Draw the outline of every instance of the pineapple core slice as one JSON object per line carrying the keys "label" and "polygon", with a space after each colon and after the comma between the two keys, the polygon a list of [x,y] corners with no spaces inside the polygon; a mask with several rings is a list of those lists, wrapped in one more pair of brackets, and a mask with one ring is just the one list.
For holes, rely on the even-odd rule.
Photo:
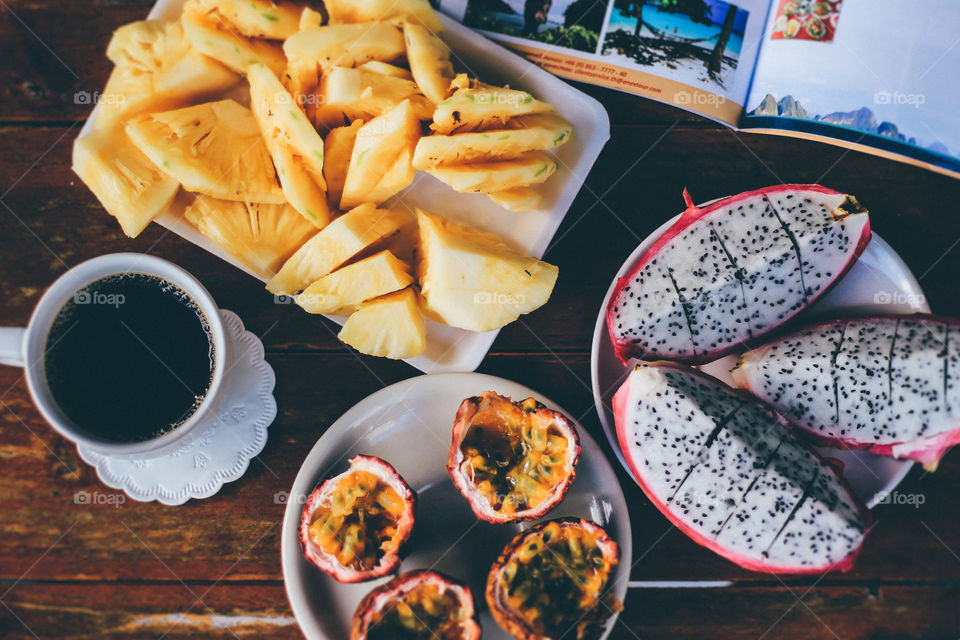
{"label": "pineapple core slice", "polygon": [[200,195],[185,212],[186,219],[209,239],[260,277],[270,278],[290,256],[316,232],[316,228],[288,205],[250,203],[222,200]]}
{"label": "pineapple core slice", "polygon": [[557,267],[517,252],[496,235],[455,223],[439,216],[418,210],[420,241],[420,261],[418,268],[424,309],[428,316],[451,326],[474,331],[488,331],[498,329],[543,305],[549,299],[558,275]]}
{"label": "pineapple core slice", "polygon": [[184,34],[181,23],[156,20],[144,20],[124,25],[114,32],[107,49],[107,56],[115,65],[106,85],[95,124],[97,128],[111,128],[131,117],[145,112],[178,107],[197,100],[219,94],[237,83],[240,78],[218,62],[192,49]]}
{"label": "pineapple core slice", "polygon": [[361,304],[358,310],[349,317],[338,335],[339,339],[364,354],[395,359],[409,358],[422,354],[426,348],[426,327],[417,304],[417,296],[411,287],[389,294]]}
{"label": "pineapple core slice", "polygon": [[406,211],[377,209],[372,203],[366,203],[337,218],[307,242],[286,262],[278,273],[267,284],[267,289],[274,294],[292,295],[302,290],[310,284],[334,271],[338,267],[362,252],[382,244],[400,234],[402,229],[415,223],[412,215]]}
{"label": "pineapple core slice", "polygon": [[296,303],[310,313],[325,314],[353,313],[362,302],[405,288],[414,282],[409,265],[398,259],[387,249],[374,255],[339,269],[315,282],[305,289],[296,299]]}
{"label": "pineapple core slice", "polygon": [[119,221],[124,232],[128,237],[135,237],[154,219],[166,211],[179,189],[179,183],[161,171],[138,149],[130,141],[122,128],[108,130],[99,129],[76,140],[73,149],[73,170],[90,189],[107,211]]}
{"label": "pineapple core slice", "polygon": [[187,190],[226,200],[275,204],[286,204],[286,199],[277,182],[274,167],[256,122],[250,110],[231,99],[176,110],[139,116],[128,123],[127,132],[131,139],[159,168],[178,180]]}
{"label": "pineapple core slice", "polygon": [[253,65],[246,71],[251,90],[251,108],[273,160],[282,190],[289,203],[308,220],[321,229],[329,223],[331,216],[327,200],[325,179],[323,175],[324,159],[324,142],[293,98],[270,69],[263,65]]}
{"label": "pineapple core slice", "polygon": [[530,151],[516,158],[471,164],[438,166],[426,169],[426,171],[455,190],[461,192],[486,193],[542,183],[558,170],[558,163],[552,156],[540,151]]}
{"label": "pineapple core slice", "polygon": [[512,117],[543,113],[552,113],[555,109],[549,104],[536,100],[528,92],[504,88],[483,85],[472,88],[468,86],[460,88],[449,98],[439,103],[433,115],[433,128],[437,133],[445,134],[497,127],[501,127]]}

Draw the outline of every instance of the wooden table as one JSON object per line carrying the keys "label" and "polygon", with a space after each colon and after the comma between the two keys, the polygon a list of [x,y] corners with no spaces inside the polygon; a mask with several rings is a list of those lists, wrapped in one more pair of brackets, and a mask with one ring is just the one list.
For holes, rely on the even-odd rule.
{"label": "wooden table", "polygon": [[[0,368],[0,638],[302,637],[287,605],[279,560],[282,507],[273,494],[289,488],[305,455],[330,423],[356,402],[385,385],[418,374],[406,364],[358,357],[337,342],[332,323],[274,304],[259,282],[155,225],[135,240],[126,239],[70,170],[70,146],[91,107],[75,97],[101,90],[110,68],[102,53],[113,28],[144,16],[153,0],[95,0],[88,2],[2,0],[0,12],[0,325],[23,325],[43,290],[70,266],[103,253],[147,250],[197,273],[222,307],[235,310],[262,339],[277,376],[276,395],[280,411],[265,449],[242,480],[226,486],[216,497],[174,508],[153,504],[77,505],[73,497],[79,491],[109,493],[69,444],[46,425],[32,405],[19,369]],[[609,280],[640,239],[682,208],[681,189],[688,186],[698,202],[779,182],[818,182],[855,195],[871,210],[873,228],[897,249],[921,281],[935,312],[960,316],[960,215],[960,181],[829,146],[757,135],[740,135],[674,109],[606,90],[584,88],[607,105],[614,126],[611,139],[545,257],[560,267],[561,278],[549,306],[504,329],[479,371],[510,378],[558,399],[606,446],[591,398],[588,353],[595,319]],[[789,580],[746,572],[692,543],[653,508],[630,478],[621,472],[634,532],[633,581],[703,581],[701,587],[632,588],[613,638],[769,638],[956,639],[960,634],[960,528],[957,517],[960,453],[953,453],[934,475],[915,469],[898,491],[923,498],[922,506],[888,504],[874,510],[877,523],[853,572]]]}

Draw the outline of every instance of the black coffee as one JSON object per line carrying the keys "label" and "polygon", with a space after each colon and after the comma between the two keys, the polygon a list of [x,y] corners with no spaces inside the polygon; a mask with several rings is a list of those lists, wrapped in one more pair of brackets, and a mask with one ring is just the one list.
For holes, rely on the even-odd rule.
{"label": "black coffee", "polygon": [[70,420],[95,438],[121,443],[148,440],[174,429],[192,415],[204,398],[211,383],[214,359],[214,349],[205,315],[187,294],[167,281],[150,275],[130,273],[111,276],[97,281],[80,290],[59,312],[48,337],[45,361],[46,378],[54,399]]}

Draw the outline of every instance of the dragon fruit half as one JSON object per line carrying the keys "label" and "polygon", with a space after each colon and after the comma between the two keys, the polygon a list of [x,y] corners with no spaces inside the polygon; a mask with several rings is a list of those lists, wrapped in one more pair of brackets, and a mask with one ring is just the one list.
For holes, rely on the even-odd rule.
{"label": "dragon fruit half", "polygon": [[745,353],[733,373],[736,384],[760,397],[817,439],[832,444],[869,450],[875,453],[914,459],[933,469],[949,447],[960,442],[960,324],[958,320],[925,315],[910,315],[839,320],[807,328]]}
{"label": "dragon fruit half", "polygon": [[618,281],[607,308],[607,324],[616,352],[624,363],[631,357],[702,363],[718,358],[780,326],[812,303],[845,273],[863,251],[870,239],[869,216],[853,197],[816,185],[783,185],[738,194],[698,209],[684,191],[688,209],[645,253],[629,273]]}
{"label": "dragon fruit half", "polygon": [[783,428],[786,421],[760,401],[705,374],[681,364],[661,362],[636,366],[614,397],[613,404],[619,442],[635,478],[650,500],[691,539],[749,570],[779,573],[819,573],[833,569],[846,570],[852,566],[866,533],[870,513],[851,493],[830,462],[823,460]]}

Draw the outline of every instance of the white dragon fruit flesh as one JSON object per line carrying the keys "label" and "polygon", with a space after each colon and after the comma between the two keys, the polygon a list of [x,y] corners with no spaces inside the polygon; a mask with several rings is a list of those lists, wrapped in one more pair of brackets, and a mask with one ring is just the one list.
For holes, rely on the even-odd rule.
{"label": "white dragon fruit flesh", "polygon": [[775,573],[818,573],[851,568],[868,529],[869,512],[851,493],[831,463],[822,459],[784,428],[785,421],[760,401],[686,365],[660,362],[637,365],[614,396],[613,407],[620,446],[638,484],[664,515],[693,540],[747,569]]}
{"label": "white dragon fruit flesh", "polygon": [[843,319],[807,328],[745,353],[732,373],[737,386],[750,390],[819,441],[919,461],[932,470],[949,447],[960,442],[960,320],[923,315]]}
{"label": "white dragon fruit flesh", "polygon": [[689,208],[643,255],[629,273],[618,281],[607,308],[607,325],[618,357],[625,362],[631,357],[701,363],[716,359],[773,330],[809,306],[846,272],[869,243],[870,229],[867,212],[850,196],[816,185],[780,185],[728,197],[698,209],[683,192]]}

